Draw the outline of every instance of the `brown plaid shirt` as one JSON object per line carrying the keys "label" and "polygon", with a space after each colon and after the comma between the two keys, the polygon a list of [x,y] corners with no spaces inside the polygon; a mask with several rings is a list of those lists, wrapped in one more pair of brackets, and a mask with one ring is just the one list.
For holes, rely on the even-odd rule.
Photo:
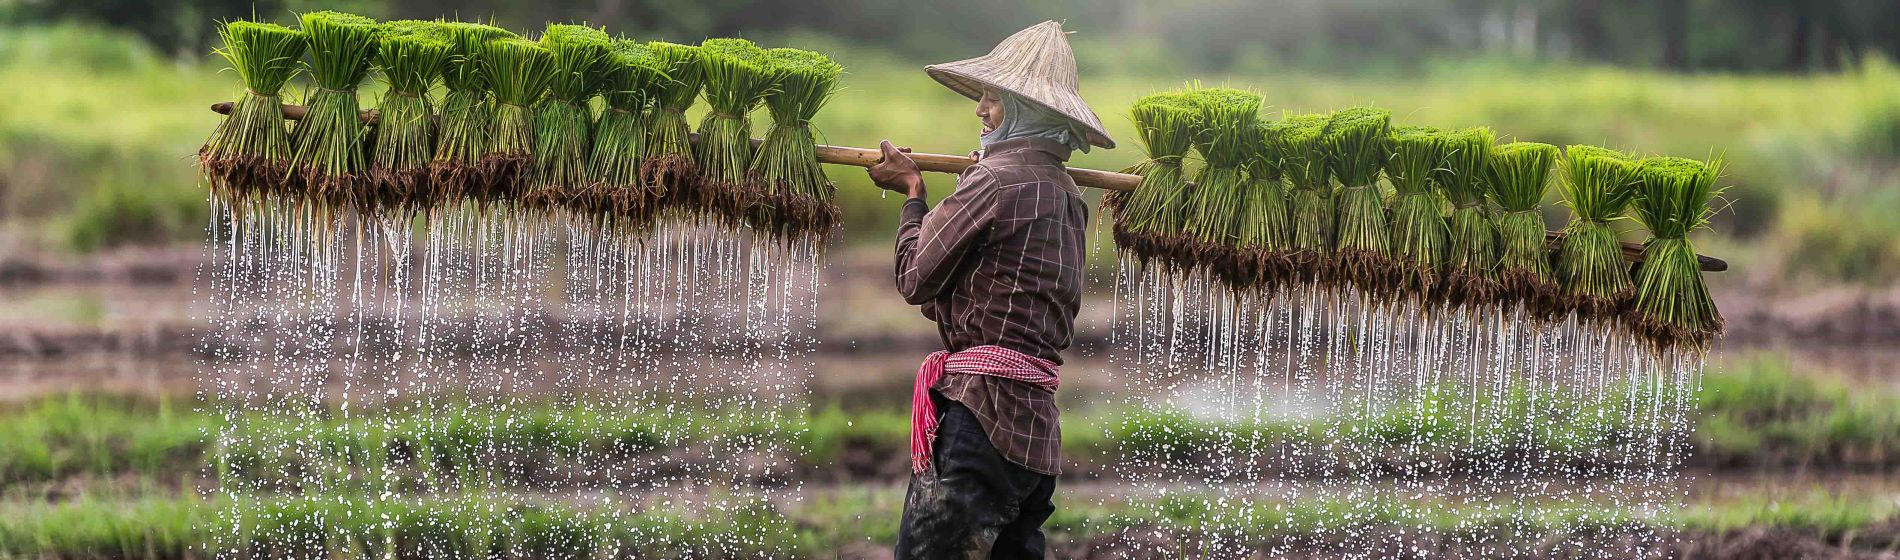
{"label": "brown plaid shirt", "polygon": [[[906,201],[896,243],[896,284],[907,303],[922,306],[923,315],[937,323],[946,349],[954,352],[980,345],[995,345],[1061,363],[1059,352],[1069,347],[1081,297],[1087,205],[1063,166],[1071,151],[1057,142],[1034,138],[998,142],[959,178],[957,190],[932,211],[922,199]],[[934,386],[938,393],[971,409],[1004,458],[1035,472],[1054,475],[1060,472],[1060,431],[1054,394],[1024,382],[983,375],[955,375],[953,371]]]}

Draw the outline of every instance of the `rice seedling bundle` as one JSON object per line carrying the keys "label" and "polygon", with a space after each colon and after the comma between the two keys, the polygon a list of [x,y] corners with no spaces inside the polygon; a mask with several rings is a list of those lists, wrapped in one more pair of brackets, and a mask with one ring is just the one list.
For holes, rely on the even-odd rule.
{"label": "rice seedling bundle", "polygon": [[1189,198],[1183,222],[1185,253],[1172,256],[1176,261],[1197,263],[1232,286],[1243,287],[1247,284],[1242,269],[1239,247],[1241,225],[1246,216],[1243,168],[1250,156],[1259,151],[1258,113],[1263,102],[1258,94],[1230,88],[1208,88],[1189,92],[1188,99],[1201,114],[1194,129],[1194,145],[1205,161],[1193,179],[1196,185]]}
{"label": "rice seedling bundle", "polygon": [[702,41],[700,63],[705,77],[704,96],[711,110],[703,119],[698,128],[699,140],[694,153],[701,180],[694,190],[694,205],[733,226],[742,222],[746,214],[759,200],[757,193],[749,192],[746,177],[752,155],[750,114],[774,88],[774,75],[763,50],[748,40],[733,38],[721,38]]}
{"label": "rice seedling bundle", "polygon": [[377,210],[399,207],[426,208],[433,204],[427,184],[429,163],[433,156],[434,125],[428,92],[441,75],[452,47],[445,29],[434,22],[414,21],[384,23],[376,50],[375,63],[388,87],[379,103],[379,117],[369,169],[367,201],[358,201],[364,209]]}
{"label": "rice seedling bundle", "polygon": [[699,174],[694,160],[690,126],[685,114],[699,94],[704,83],[704,71],[700,64],[700,47],[651,41],[648,45],[668,77],[658,85],[650,115],[645,160],[642,164],[641,181],[649,187],[649,192],[657,192],[663,207],[684,208],[683,202],[691,195]]}
{"label": "rice seedling bundle", "polygon": [[215,128],[199,152],[198,162],[215,196],[227,205],[235,206],[259,196],[291,194],[284,185],[292,150],[282,111],[281,89],[298,70],[298,63],[308,45],[303,33],[274,24],[234,20],[225,24],[218,30],[223,46],[216,51],[239,77],[244,86],[228,117]]}
{"label": "rice seedling bundle", "polygon": [[486,42],[482,48],[481,69],[495,101],[495,118],[491,140],[482,156],[481,183],[471,185],[468,195],[479,203],[519,200],[525,195],[526,179],[536,152],[535,106],[546,92],[555,72],[553,53],[536,42],[518,38],[503,38]]}
{"label": "rice seedling bundle", "polygon": [[1454,306],[1490,302],[1499,290],[1495,274],[1497,233],[1486,207],[1485,176],[1495,141],[1491,130],[1480,127],[1442,132],[1437,136],[1446,161],[1433,176],[1452,207],[1448,221],[1449,235],[1443,281],[1447,301]]}
{"label": "rice seedling bundle", "polygon": [[1531,142],[1513,142],[1496,147],[1488,167],[1489,196],[1502,211],[1498,221],[1500,251],[1497,276],[1504,296],[1515,299],[1539,316],[1550,317],[1559,313],[1560,288],[1556,281],[1549,262],[1550,257],[1541,207],[1550,171],[1557,161],[1558,149],[1553,145]]}
{"label": "rice seedling bundle", "polygon": [[309,41],[311,56],[309,70],[314,89],[306,100],[307,112],[292,130],[293,155],[290,172],[308,195],[334,206],[357,204],[366,166],[365,150],[362,145],[364,135],[356,89],[368,74],[370,61],[377,45],[378,25],[370,18],[330,11],[315,11],[300,15],[300,27]]}
{"label": "rice seedling bundle", "polygon": [[1622,218],[1636,192],[1632,185],[1640,166],[1623,154],[1603,148],[1584,145],[1573,145],[1566,148],[1559,187],[1566,205],[1571,209],[1572,221],[1564,228],[1555,271],[1563,291],[1564,305],[1587,320],[1612,320],[1634,296],[1635,289],[1621,251],[1619,239],[1609,222]]}
{"label": "rice seedling bundle", "polygon": [[649,193],[640,180],[640,167],[644,157],[648,115],[646,110],[656,87],[665,77],[659,60],[646,45],[621,37],[613,42],[611,63],[605,73],[606,83],[603,94],[605,107],[595,124],[589,166],[592,183],[586,194],[570,202],[575,210],[612,219],[621,227],[640,229],[651,223],[652,213],[646,209],[657,203],[657,193]]}
{"label": "rice seedling bundle", "polygon": [[496,106],[489,90],[491,86],[484,70],[483,57],[488,41],[516,37],[512,32],[492,26],[472,23],[452,22],[441,24],[448,37],[451,48],[442,79],[446,92],[442,101],[435,152],[430,165],[430,182],[436,199],[442,201],[457,200],[467,195],[471,189],[490,184],[500,162],[492,159],[484,160],[493,142]]}
{"label": "rice seedling bundle", "polygon": [[1253,285],[1277,288],[1290,278],[1294,271],[1291,250],[1292,227],[1289,221],[1287,191],[1281,167],[1284,155],[1277,150],[1284,146],[1274,137],[1282,131],[1267,122],[1257,122],[1254,128],[1255,141],[1251,143],[1252,153],[1248,155],[1243,190],[1243,214],[1239,231],[1239,245],[1243,253],[1243,272]]}
{"label": "rice seedling bundle", "polygon": [[1378,183],[1386,158],[1386,141],[1390,128],[1390,111],[1368,107],[1337,110],[1326,125],[1320,141],[1324,147],[1329,171],[1339,181],[1340,190],[1335,199],[1335,230],[1333,262],[1329,270],[1335,275],[1333,282],[1354,285],[1371,294],[1393,294],[1397,274],[1390,258],[1388,234],[1382,193]]}
{"label": "rice seedling bundle", "polygon": [[1269,149],[1282,157],[1281,171],[1289,186],[1288,214],[1291,225],[1291,246],[1296,277],[1301,282],[1317,282],[1323,277],[1330,258],[1330,242],[1334,216],[1331,202],[1331,173],[1320,141],[1330,116],[1322,114],[1308,114],[1288,117],[1268,127],[1267,139],[1274,143]]}
{"label": "rice seedling bundle", "polygon": [[844,68],[822,54],[792,48],[774,48],[766,51],[766,59],[777,85],[763,100],[773,121],[752,161],[748,175],[749,191],[758,194],[760,204],[751,217],[755,226],[785,241],[801,237],[824,238],[840,218],[840,211],[833,202],[835,188],[827,178],[817,158],[816,141],[810,122],[835,91]]}
{"label": "rice seedling bundle", "polygon": [[1443,163],[1444,155],[1436,137],[1438,130],[1429,127],[1408,126],[1394,128],[1386,141],[1389,157],[1385,165],[1385,174],[1394,189],[1389,226],[1389,245],[1396,275],[1395,288],[1402,295],[1422,301],[1434,296],[1438,287],[1439,269],[1445,258],[1448,233],[1444,215],[1444,203],[1434,189],[1433,174]]}
{"label": "rice seedling bundle", "polygon": [[1115,217],[1114,238],[1119,248],[1146,262],[1156,260],[1169,267],[1175,264],[1166,258],[1181,232],[1184,205],[1188,198],[1184,167],[1185,156],[1193,147],[1194,134],[1201,116],[1199,109],[1181,91],[1147,95],[1138,99],[1129,110],[1147,159],[1126,170],[1141,177],[1137,189],[1104,203]]}
{"label": "rice seedling bundle", "polygon": [[529,205],[546,208],[560,205],[577,196],[588,186],[587,167],[590,153],[592,116],[589,101],[601,91],[605,83],[605,74],[612,58],[612,39],[602,30],[580,25],[550,24],[541,38],[541,44],[552,54],[553,68],[546,95],[535,110],[534,185],[527,198]]}
{"label": "rice seedling bundle", "polygon": [[1696,251],[1687,236],[1691,231],[1706,226],[1713,211],[1710,204],[1721,191],[1715,187],[1722,166],[1719,160],[1709,163],[1676,157],[1656,157],[1642,160],[1630,215],[1650,231],[1651,237],[1645,244],[1643,262],[1637,268],[1635,301],[1627,321],[1636,331],[1661,349],[1683,346],[1700,351],[1723,328],[1723,322],[1702,279]]}

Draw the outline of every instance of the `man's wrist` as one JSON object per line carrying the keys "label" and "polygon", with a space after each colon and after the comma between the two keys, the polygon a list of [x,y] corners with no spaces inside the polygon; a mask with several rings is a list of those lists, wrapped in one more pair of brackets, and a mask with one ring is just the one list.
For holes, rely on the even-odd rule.
{"label": "man's wrist", "polygon": [[922,199],[927,199],[927,188],[920,177],[911,181],[906,186],[906,193],[909,198]]}

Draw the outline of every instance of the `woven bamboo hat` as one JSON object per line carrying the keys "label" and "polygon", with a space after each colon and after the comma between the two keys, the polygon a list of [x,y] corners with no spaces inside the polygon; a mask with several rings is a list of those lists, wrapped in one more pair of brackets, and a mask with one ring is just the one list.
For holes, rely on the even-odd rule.
{"label": "woven bamboo hat", "polygon": [[1008,91],[1069,117],[1089,129],[1089,144],[1111,149],[1115,146],[1098,117],[1083,100],[1077,89],[1077,69],[1072,49],[1059,22],[1046,21],[1018,32],[1003,40],[987,55],[959,61],[925,66],[925,71],[940,83],[974,100],[980,100],[985,87]]}

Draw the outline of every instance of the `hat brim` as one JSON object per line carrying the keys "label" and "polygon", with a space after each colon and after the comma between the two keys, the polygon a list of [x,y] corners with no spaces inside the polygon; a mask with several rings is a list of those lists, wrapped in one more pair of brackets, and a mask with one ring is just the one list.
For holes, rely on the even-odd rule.
{"label": "hat brim", "polygon": [[[959,62],[925,66],[925,70],[928,75],[946,87],[972,100],[980,100],[986,87],[1008,92],[1073,120],[1088,130],[1088,144],[1108,149],[1115,149],[1115,143],[1105,130],[1099,119],[1080,97],[1060,92],[1046,92],[1038,94],[1018,90],[958,69]],[[1062,99],[1043,99],[1040,95],[1058,96]]]}

